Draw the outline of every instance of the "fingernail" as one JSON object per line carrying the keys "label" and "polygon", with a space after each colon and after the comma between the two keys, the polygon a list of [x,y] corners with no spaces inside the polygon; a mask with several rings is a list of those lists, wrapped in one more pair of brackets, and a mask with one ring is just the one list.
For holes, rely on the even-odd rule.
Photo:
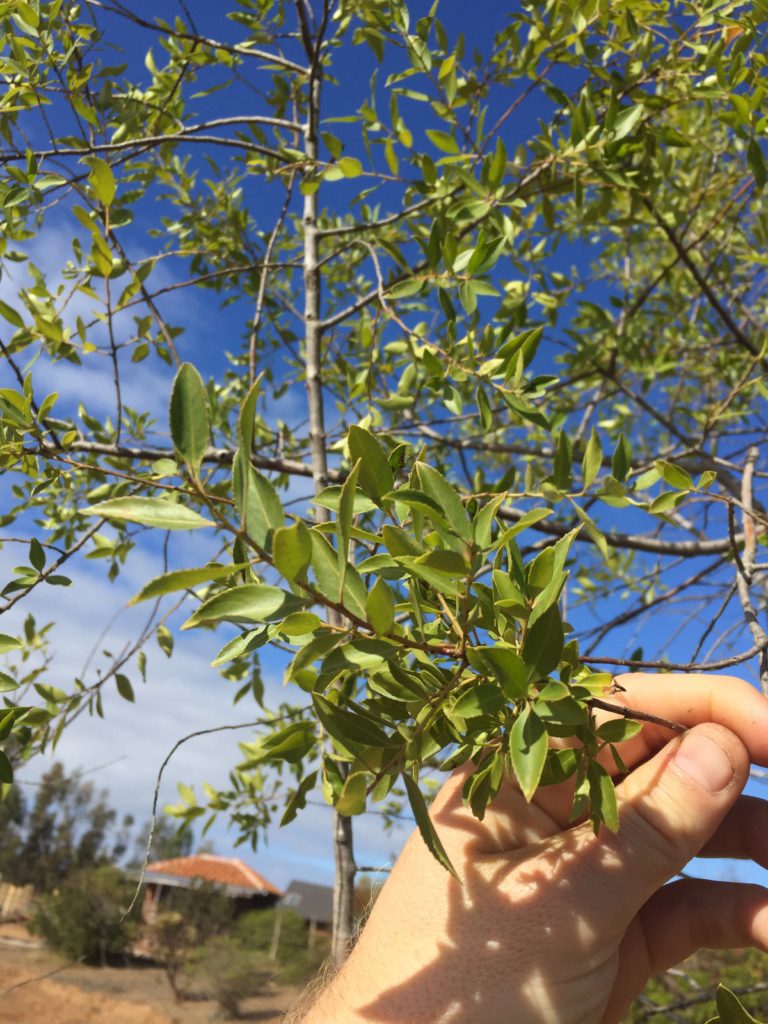
{"label": "fingernail", "polygon": [[701,733],[693,732],[686,735],[676,753],[674,760],[676,767],[687,775],[698,784],[713,794],[721,792],[730,783],[734,776],[734,767],[729,755],[716,743]]}

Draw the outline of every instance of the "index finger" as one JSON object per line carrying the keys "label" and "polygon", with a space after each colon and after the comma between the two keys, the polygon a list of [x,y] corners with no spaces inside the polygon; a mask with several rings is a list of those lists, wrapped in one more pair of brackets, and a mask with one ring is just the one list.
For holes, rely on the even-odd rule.
{"label": "index finger", "polygon": [[[690,727],[707,721],[722,725],[737,735],[747,749],[751,761],[764,766],[768,765],[768,699],[749,683],[736,677],[698,673],[628,673],[616,677],[616,682],[621,689],[606,699],[611,703],[642,713],[657,716]],[[647,722],[639,735],[621,746],[621,755],[628,767],[634,766],[673,738],[669,729]]]}

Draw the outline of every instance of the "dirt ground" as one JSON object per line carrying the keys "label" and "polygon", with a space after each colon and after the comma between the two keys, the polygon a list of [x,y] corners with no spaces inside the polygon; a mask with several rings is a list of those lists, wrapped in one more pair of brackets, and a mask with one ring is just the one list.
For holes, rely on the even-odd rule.
{"label": "dirt ground", "polygon": [[[217,1019],[215,1002],[208,1000],[196,1000],[175,1004],[162,969],[152,966],[105,967],[67,966],[65,961],[36,944],[24,929],[18,926],[2,925],[0,929],[0,1024],[206,1024]],[[296,998],[296,989],[276,986],[272,992],[243,1002],[241,1019],[262,1024],[275,1024]]]}

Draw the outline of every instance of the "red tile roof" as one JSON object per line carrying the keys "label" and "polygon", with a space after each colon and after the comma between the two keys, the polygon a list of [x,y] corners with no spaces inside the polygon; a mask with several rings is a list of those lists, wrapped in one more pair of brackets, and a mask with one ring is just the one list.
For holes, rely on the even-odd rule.
{"label": "red tile roof", "polygon": [[240,860],[207,854],[200,854],[191,856],[176,858],[155,862],[148,865],[147,871],[182,877],[199,879],[216,884],[237,886],[282,896],[282,892],[260,874]]}

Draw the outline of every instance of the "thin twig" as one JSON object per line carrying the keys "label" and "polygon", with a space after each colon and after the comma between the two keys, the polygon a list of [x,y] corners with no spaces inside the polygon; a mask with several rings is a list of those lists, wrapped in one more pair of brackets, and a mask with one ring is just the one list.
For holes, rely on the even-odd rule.
{"label": "thin twig", "polygon": [[158,772],[154,788],[149,830],[144,857],[137,884],[130,902],[120,919],[120,924],[130,915],[137,902],[147,869],[151,852],[157,820],[157,808],[159,797],[159,792],[165,770],[173,756],[180,747],[192,739],[205,735],[227,731],[231,731],[271,725],[283,720],[296,717],[306,712],[309,708],[303,707],[272,718],[265,718],[239,724],[229,724],[197,730],[184,736],[176,742],[164,759]]}
{"label": "thin twig", "polygon": [[752,490],[754,470],[759,453],[757,446],[750,446],[746,457],[742,479],[742,496],[744,545],[741,564],[737,563],[736,586],[745,619],[756,647],[759,651],[759,674],[762,691],[768,697],[768,635],[761,624],[751,598],[750,590],[755,561],[756,538],[753,517],[753,497]]}

